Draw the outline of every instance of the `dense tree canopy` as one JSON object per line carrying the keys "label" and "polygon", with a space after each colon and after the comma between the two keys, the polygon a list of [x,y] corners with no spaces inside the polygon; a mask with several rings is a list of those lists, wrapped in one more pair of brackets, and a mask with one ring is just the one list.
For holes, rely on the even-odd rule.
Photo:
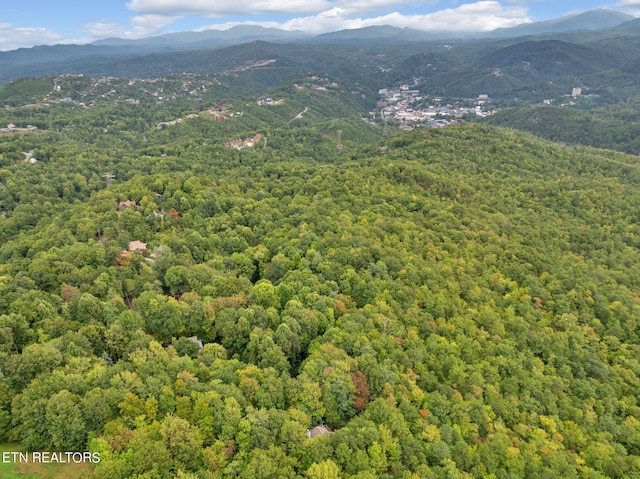
{"label": "dense tree canopy", "polygon": [[[31,449],[90,450],[102,454],[95,478],[243,477],[290,478],[640,477],[639,336],[640,236],[638,218],[640,171],[637,157],[602,150],[562,147],[514,132],[475,125],[412,132],[386,138],[359,119],[325,120],[317,110],[306,124],[268,123],[260,111],[220,121],[202,115],[160,130],[154,124],[165,112],[150,106],[114,109],[112,118],[103,117],[109,107],[58,113],[79,127],[0,137],[0,436]],[[240,139],[256,133],[256,125],[269,141],[241,150],[224,147],[233,130]],[[311,438],[306,432],[321,423],[333,431]],[[31,150],[39,162],[25,163],[22,152]],[[101,116],[106,123],[98,127],[84,122]]]}

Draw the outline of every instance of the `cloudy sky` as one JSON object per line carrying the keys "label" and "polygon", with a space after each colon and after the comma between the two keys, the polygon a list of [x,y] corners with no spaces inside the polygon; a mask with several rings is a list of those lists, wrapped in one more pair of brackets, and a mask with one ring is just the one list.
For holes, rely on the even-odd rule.
{"label": "cloudy sky", "polygon": [[58,0],[33,0],[17,1],[1,0],[0,19],[0,51],[45,44],[68,43],[86,43],[103,38],[116,37],[134,39],[172,32],[212,28],[225,29],[235,25],[248,23],[291,30],[301,30],[316,33],[383,24],[427,30],[450,30],[483,31],[552,18],[598,8],[609,8],[640,16],[640,0],[614,0],[610,2],[599,0],[363,0]]}

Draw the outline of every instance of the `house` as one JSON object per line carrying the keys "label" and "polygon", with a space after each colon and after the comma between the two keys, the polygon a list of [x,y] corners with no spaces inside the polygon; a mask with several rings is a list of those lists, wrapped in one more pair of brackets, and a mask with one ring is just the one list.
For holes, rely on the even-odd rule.
{"label": "house", "polygon": [[128,259],[129,260],[131,257],[130,251],[124,250],[123,250],[120,255],[116,258],[116,263],[120,266],[124,265]]}
{"label": "house", "polygon": [[308,429],[306,432],[308,438],[315,438],[315,437],[327,434],[330,434],[334,433],[330,430],[328,426],[324,425],[318,425],[311,429]]}
{"label": "house", "polygon": [[257,133],[256,135],[243,139],[238,139],[230,141],[225,143],[225,146],[228,148],[242,149],[248,147],[253,147],[262,137],[262,133]]}
{"label": "house", "polygon": [[131,251],[145,251],[147,248],[147,244],[143,242],[136,240],[137,241],[132,241],[128,243],[128,250]]}
{"label": "house", "polygon": [[137,202],[128,200],[126,201],[119,202],[118,207],[118,211],[123,211],[130,207],[132,207],[136,206],[136,203]]}
{"label": "house", "polygon": [[252,137],[248,138],[243,141],[243,146],[246,147],[253,147],[260,139],[262,135],[259,133]]}
{"label": "house", "polygon": [[270,96],[268,97],[259,98],[257,101],[257,104],[261,106],[266,105],[271,105],[275,102],[273,102],[273,97]]}
{"label": "house", "polygon": [[200,351],[204,350],[203,349],[203,342],[196,336],[194,336],[186,338],[199,346]]}
{"label": "house", "polygon": [[242,141],[241,139],[237,139],[225,143],[225,146],[229,148],[240,148],[242,145]]}

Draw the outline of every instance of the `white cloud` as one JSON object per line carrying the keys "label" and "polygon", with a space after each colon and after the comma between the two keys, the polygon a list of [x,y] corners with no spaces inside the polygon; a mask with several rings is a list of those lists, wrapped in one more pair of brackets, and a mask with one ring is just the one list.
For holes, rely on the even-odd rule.
{"label": "white cloud", "polygon": [[17,27],[8,23],[0,23],[0,51],[12,50],[25,47],[30,47],[36,45],[49,45],[57,43],[74,43],[76,41],[65,38],[65,36],[49,29],[37,27]]}
{"label": "white cloud", "polygon": [[129,19],[133,30],[127,30],[125,26],[115,23],[93,23],[83,26],[95,38],[115,38],[138,39],[147,37],[161,33],[165,27],[177,21],[180,17],[151,14],[145,15],[135,16]]}
{"label": "white cloud", "polygon": [[622,0],[616,4],[617,7],[623,9],[629,13],[637,17],[640,17],[640,0]]}
{"label": "white cloud", "polygon": [[505,7],[500,2],[493,0],[487,0],[469,4],[465,4],[453,9],[446,9],[428,15],[416,16],[420,21],[424,21],[424,25],[421,29],[435,30],[470,31],[488,31],[496,28],[511,27],[519,24],[531,22],[527,9],[519,6]]}
{"label": "white cloud", "polygon": [[215,1],[207,0],[132,0],[127,4],[127,8],[140,13],[168,15],[196,15],[214,17],[229,15],[239,15],[273,13],[309,13],[321,11],[330,7],[330,1],[326,0],[222,0]]}
{"label": "white cloud", "polygon": [[244,21],[246,22],[231,22],[219,23],[203,26],[192,31],[199,32],[210,30],[215,30],[224,31],[240,25],[244,26],[248,25],[255,26],[260,26],[266,28],[272,28],[283,29],[283,24],[275,22]]}
{"label": "white cloud", "polygon": [[139,37],[153,35],[161,32],[164,28],[180,19],[180,16],[170,16],[149,14],[147,15],[143,15],[132,17],[130,21],[134,28],[134,33]]}
{"label": "white cloud", "polygon": [[[47,28],[20,28],[7,23],[0,23],[0,51],[41,44],[70,43],[86,43],[96,39],[114,37],[130,39],[138,39],[163,33],[169,25],[188,15],[216,18],[233,15],[251,19],[252,14],[269,13],[292,14],[297,17],[280,23],[255,21],[257,17],[245,22],[227,22],[200,28],[202,30],[210,28],[222,30],[241,24],[249,24],[293,30],[303,30],[313,34],[378,25],[390,25],[430,31],[484,31],[530,22],[525,4],[534,0],[481,0],[474,3],[459,3],[457,7],[442,10],[427,14],[416,14],[402,13],[402,6],[409,7],[415,12],[419,6],[437,5],[441,0],[216,0],[129,0],[127,7],[138,14],[129,19],[129,24],[105,22],[84,24],[88,39],[72,39]],[[617,7],[636,10],[640,16],[640,0],[620,0]]]}
{"label": "white cloud", "polygon": [[[284,23],[264,22],[247,22],[251,24],[279,28],[287,30],[301,30],[316,34],[346,29],[362,28],[367,26],[388,25],[430,31],[467,31],[471,32],[488,31],[497,28],[513,26],[531,21],[526,8],[516,6],[506,7],[494,0],[484,0],[478,2],[423,15],[407,15],[396,12],[385,15],[370,18],[352,17],[348,9],[337,7],[327,10],[312,16],[294,18]],[[202,29],[218,29],[223,30],[239,24],[235,22],[208,26]]]}
{"label": "white cloud", "polygon": [[[348,14],[361,14],[369,12],[384,11],[399,6],[416,3],[405,0],[335,0],[331,2],[332,8],[340,8]],[[423,3],[434,3],[432,2],[420,2]]]}
{"label": "white cloud", "polygon": [[89,32],[93,38],[109,38],[116,37],[120,38],[126,34],[126,29],[121,24],[111,23],[105,23],[97,22],[84,25],[83,28]]}
{"label": "white cloud", "polygon": [[362,19],[353,19],[346,17],[346,10],[339,8],[334,8],[314,16],[291,19],[279,27],[286,30],[302,30],[311,33],[321,33],[351,28],[358,28],[363,21]]}

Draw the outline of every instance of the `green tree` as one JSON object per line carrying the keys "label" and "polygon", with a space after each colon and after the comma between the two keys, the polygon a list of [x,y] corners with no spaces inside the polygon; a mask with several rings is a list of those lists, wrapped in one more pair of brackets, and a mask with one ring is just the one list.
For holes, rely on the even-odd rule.
{"label": "green tree", "polygon": [[86,427],[79,404],[79,398],[64,389],[50,398],[46,407],[46,424],[51,440],[51,445],[55,450],[62,451],[77,451],[84,450],[87,438],[87,431]]}
{"label": "green tree", "polygon": [[339,479],[340,475],[340,469],[338,465],[334,462],[329,459],[318,463],[314,463],[308,468],[306,472],[306,476],[310,479]]}
{"label": "green tree", "polygon": [[162,423],[160,427],[160,434],[162,435],[163,441],[175,464],[174,469],[191,470],[196,470],[201,467],[203,462],[202,447],[202,438],[197,427],[192,426],[187,420],[176,416],[168,416]]}
{"label": "green tree", "polygon": [[158,339],[166,341],[172,337],[177,337],[182,333],[184,325],[184,313],[185,307],[172,298],[157,294],[149,291],[145,291],[135,300],[134,305],[140,312],[149,331],[155,335]]}
{"label": "green tree", "polygon": [[252,295],[254,296],[256,303],[266,308],[279,308],[280,300],[277,294],[276,289],[270,281],[265,279],[257,282],[252,289]]}

